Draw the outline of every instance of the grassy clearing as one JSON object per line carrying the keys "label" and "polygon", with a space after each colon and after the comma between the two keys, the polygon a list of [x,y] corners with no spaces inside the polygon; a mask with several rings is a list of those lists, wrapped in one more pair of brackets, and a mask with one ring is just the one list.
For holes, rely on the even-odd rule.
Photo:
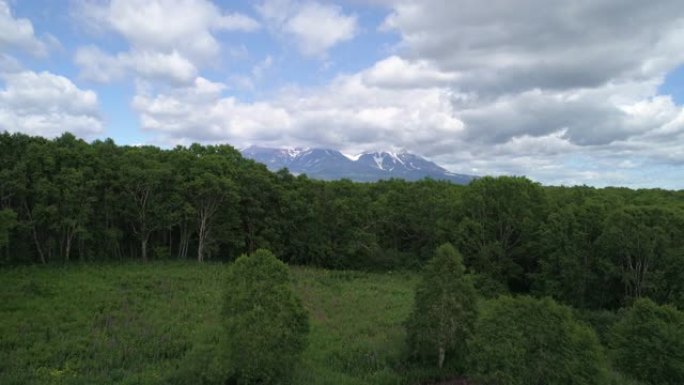
{"label": "grassy clearing", "polygon": [[[183,357],[206,332],[217,325],[225,270],[225,265],[182,263],[156,263],[144,265],[139,264],[57,267],[29,267],[0,270],[0,384],[161,384],[182,362]],[[309,311],[311,322],[309,344],[295,378],[295,384],[399,384],[416,382],[421,375],[404,365],[405,352],[403,322],[411,308],[416,275],[408,273],[390,273],[380,274],[322,270],[296,267],[292,269],[298,292]]]}

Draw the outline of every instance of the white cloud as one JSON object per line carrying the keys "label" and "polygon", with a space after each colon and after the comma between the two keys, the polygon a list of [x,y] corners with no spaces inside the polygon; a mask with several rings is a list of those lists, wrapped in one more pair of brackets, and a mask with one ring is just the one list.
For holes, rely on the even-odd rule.
{"label": "white cloud", "polygon": [[484,143],[502,143],[521,135],[542,136],[560,130],[564,130],[566,137],[574,143],[581,145],[592,145],[607,144],[645,133],[658,128],[676,115],[678,110],[667,97],[655,97],[655,87],[628,100],[628,94],[632,88],[640,88],[641,84],[626,83],[590,89],[559,91],[537,89],[514,94],[505,94],[493,100],[460,103],[455,101],[458,116],[466,123],[470,141]]}
{"label": "white cloud", "polygon": [[207,141],[228,142],[238,146],[259,142],[275,145],[314,145],[336,147],[345,142],[345,150],[353,151],[385,147],[388,143],[397,148],[409,148],[419,146],[426,150],[455,143],[463,133],[463,125],[454,115],[448,92],[434,88],[399,91],[366,86],[361,75],[341,76],[322,90],[285,90],[273,100],[266,102],[244,103],[230,97],[222,97],[219,91],[224,86],[201,79],[192,86],[156,95],[141,93],[134,99],[133,107],[140,115],[143,128],[157,132],[164,141]]}
{"label": "white cloud", "polygon": [[245,15],[224,13],[207,0],[112,0],[107,10],[105,22],[113,29],[121,34],[136,48],[149,49],[153,48],[164,51],[178,50],[189,56],[211,57],[218,53],[219,45],[212,33],[213,31],[228,30],[252,31],[258,28],[258,23]]}
{"label": "white cloud", "polygon": [[93,91],[80,89],[67,78],[47,72],[38,73],[30,71],[24,71],[1,75],[6,87],[0,90],[0,130],[52,137],[57,136],[64,132],[68,131],[86,138],[103,131],[103,126],[99,112],[97,95]]}
{"label": "white cloud", "polygon": [[495,0],[485,4],[468,0],[429,0],[421,1],[397,0],[384,24],[384,28],[397,30],[401,35],[404,52],[409,56],[431,61],[441,69],[465,74],[458,86],[463,90],[473,90],[480,93],[500,94],[504,92],[519,92],[536,88],[565,90],[563,89],[597,87],[614,80],[642,80],[660,76],[684,60],[684,8],[679,0],[664,0],[656,3],[632,0],[565,1],[557,4],[542,0],[524,0],[513,3],[506,0]]}
{"label": "white cloud", "polygon": [[[664,0],[656,4],[634,0],[567,1],[557,5],[541,0],[477,2],[468,0],[380,1],[392,9],[382,28],[397,31],[402,39],[392,55],[357,73],[337,76],[326,85],[309,89],[287,87],[269,98],[249,103],[225,95],[226,85],[205,80],[190,70],[175,78],[183,86],[162,91],[140,88],[132,104],[145,130],[156,134],[162,142],[227,142],[237,146],[252,144],[334,147],[352,153],[365,150],[404,149],[431,157],[455,171],[483,174],[522,174],[547,183],[684,187],[684,109],[666,95],[658,95],[658,88],[666,73],[684,62],[684,10],[677,0]],[[304,55],[327,58],[330,48],[357,35],[359,28],[357,19],[333,4],[291,0],[266,0],[256,8],[271,31],[292,40]],[[274,64],[269,58],[254,67],[251,76],[231,79],[245,88],[254,87],[264,70]],[[144,45],[131,38],[133,48]]]}
{"label": "white cloud", "polygon": [[7,1],[0,0],[0,49],[13,48],[17,48],[38,56],[44,55],[48,52],[46,45],[36,37],[32,23],[26,19],[18,19],[14,17]]}
{"label": "white cloud", "polygon": [[[231,97],[222,97],[223,85],[202,80],[190,87],[160,94],[145,94],[137,97],[133,107],[140,114],[142,127],[158,135],[158,140],[165,143],[226,142],[238,146],[253,144],[280,146],[306,145],[337,148],[350,153],[382,149],[406,149],[429,157],[457,172],[527,175],[535,179],[554,184],[642,185],[654,175],[633,175],[642,168],[653,170],[684,164],[684,110],[666,96],[641,97],[648,86],[630,84],[608,86],[603,88],[564,92],[539,90],[502,97],[495,101],[481,104],[447,86],[419,87],[399,87],[368,82],[368,78],[376,66],[356,74],[339,77],[322,89],[287,89],[268,101],[245,103]],[[675,179],[668,187],[677,187]]]}
{"label": "white cloud", "polygon": [[[126,39],[131,47],[130,51],[110,54],[92,47],[83,47],[78,50],[75,60],[82,68],[83,76],[93,80],[108,81],[119,78],[131,70],[141,76],[149,78],[168,79],[177,83],[191,83],[197,73],[197,68],[210,64],[221,51],[221,45],[214,35],[222,31],[255,31],[260,27],[258,22],[244,14],[223,12],[208,0],[112,0],[104,3],[85,2],[75,11],[79,18],[92,28],[114,31]],[[105,68],[104,74],[100,74],[100,66]]]}
{"label": "white cloud", "polygon": [[459,74],[444,72],[434,67],[431,63],[419,60],[415,61],[411,61],[403,59],[397,56],[391,56],[378,62],[371,68],[365,71],[363,75],[364,82],[370,85],[391,88],[419,88],[439,86],[445,86],[453,83],[459,78]]}
{"label": "white cloud", "polygon": [[303,2],[287,0],[266,0],[257,7],[258,12],[274,29],[278,33],[284,34],[288,37],[294,38],[297,46],[301,53],[307,56],[323,57],[329,49],[342,42],[350,40],[357,34],[359,29],[356,16],[345,14],[342,8],[332,4],[307,1]]}
{"label": "white cloud", "polygon": [[187,84],[192,82],[198,73],[197,68],[189,61],[175,50],[169,53],[150,51],[136,51],[119,53],[114,57],[93,46],[78,48],[74,60],[81,68],[81,76],[87,79],[104,83],[123,78],[128,71],[133,71],[143,77],[171,82],[173,84]]}

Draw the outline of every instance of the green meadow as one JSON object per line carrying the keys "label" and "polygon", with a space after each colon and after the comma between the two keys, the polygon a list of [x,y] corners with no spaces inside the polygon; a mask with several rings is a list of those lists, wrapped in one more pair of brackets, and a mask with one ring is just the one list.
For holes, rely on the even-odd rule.
{"label": "green meadow", "polygon": [[[218,329],[222,295],[227,264],[163,263],[138,264],[130,263],[118,265],[92,265],[61,267],[19,267],[0,270],[0,384],[165,384],[184,363],[184,357],[199,343],[211,344],[211,335]],[[311,327],[308,346],[295,373],[295,384],[392,384],[417,383],[434,374],[407,367],[404,322],[411,309],[417,276],[413,273],[400,272],[372,273],[291,267],[295,286],[309,313]]]}

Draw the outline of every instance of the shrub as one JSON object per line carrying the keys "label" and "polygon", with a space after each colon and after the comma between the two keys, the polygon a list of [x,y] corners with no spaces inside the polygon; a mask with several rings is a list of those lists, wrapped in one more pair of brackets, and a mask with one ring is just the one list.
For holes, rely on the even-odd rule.
{"label": "shrub", "polygon": [[230,268],[223,310],[225,332],[224,355],[231,368],[231,381],[240,384],[262,384],[285,383],[289,380],[305,346],[308,329],[308,318],[304,308],[294,292],[288,268],[269,251],[261,249],[250,255],[242,255]]}
{"label": "shrub", "polygon": [[617,369],[645,383],[662,385],[679,384],[684,383],[684,313],[671,306],[660,306],[647,299],[639,299],[628,310],[624,311],[621,319],[613,326],[611,336],[611,355]]}
{"label": "shrub", "polygon": [[514,385],[543,384],[547,385],[596,384],[605,384],[607,379],[607,366],[605,356],[594,332],[587,326],[575,320],[570,309],[555,303],[551,298],[537,299],[529,297],[512,297],[504,296],[487,302],[482,308],[476,324],[473,338],[469,340],[469,351],[468,366],[470,374],[485,384]]}

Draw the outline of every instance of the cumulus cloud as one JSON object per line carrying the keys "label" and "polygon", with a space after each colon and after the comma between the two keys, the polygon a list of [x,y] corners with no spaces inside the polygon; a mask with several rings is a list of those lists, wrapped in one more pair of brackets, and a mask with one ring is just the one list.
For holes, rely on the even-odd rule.
{"label": "cumulus cloud", "polygon": [[356,16],[345,14],[341,7],[331,4],[308,1],[303,2],[288,0],[266,0],[257,6],[257,10],[267,23],[271,25],[275,32],[295,39],[297,46],[301,53],[307,56],[323,57],[329,49],[340,43],[351,39],[357,34],[359,29]]}
{"label": "cumulus cloud", "polygon": [[47,72],[20,71],[13,73],[6,73],[0,77],[5,83],[4,89],[0,89],[0,130],[52,137],[57,136],[64,132],[69,131],[83,137],[90,137],[103,131],[103,125],[99,112],[98,100],[97,96],[93,91],[80,89],[67,78]]}
{"label": "cumulus cloud", "polygon": [[222,31],[236,31],[249,32],[257,30],[260,26],[258,22],[244,14],[224,12],[207,0],[113,0],[105,2],[84,2],[77,7],[75,13],[80,20],[94,30],[114,31],[127,40],[131,48],[129,51],[110,54],[93,47],[83,47],[77,51],[75,60],[82,69],[82,76],[97,81],[109,81],[119,78],[129,71],[134,71],[140,76],[151,78],[163,78],[178,82],[191,83],[197,72],[197,68],[208,63],[220,53],[221,46],[215,35]]}
{"label": "cumulus cloud", "polygon": [[[434,154],[439,160],[455,168],[466,165],[475,172],[527,174],[551,183],[636,184],[654,177],[640,174],[636,170],[660,170],[664,176],[682,161],[684,127],[682,120],[684,110],[667,95],[658,95],[658,88],[669,71],[684,63],[684,9],[677,0],[668,0],[652,3],[633,0],[568,1],[557,4],[539,0],[508,1],[498,0],[486,4],[470,0],[428,1],[387,0],[382,2],[391,10],[380,29],[398,32],[402,38],[397,48],[401,61],[425,66],[452,78],[442,85],[453,92],[454,116],[464,123],[463,148]],[[387,87],[402,76],[389,76]]]}
{"label": "cumulus cloud", "polygon": [[163,80],[175,84],[184,84],[191,83],[197,75],[197,67],[183,56],[174,50],[169,53],[150,51],[137,51],[125,52],[114,55],[110,55],[94,46],[80,47],[75,54],[74,62],[82,68],[81,76],[87,79],[105,83],[123,78],[129,71],[133,71],[146,78]]}
{"label": "cumulus cloud", "polygon": [[21,18],[19,19],[14,17],[10,8],[6,1],[0,0],[0,49],[13,48],[17,48],[24,51],[39,56],[47,54],[47,48],[46,44],[36,37],[31,21]]}
{"label": "cumulus cloud", "polygon": [[364,83],[362,74],[339,77],[324,89],[308,90],[292,89],[281,92],[276,98],[267,102],[244,103],[232,97],[221,96],[224,85],[199,78],[192,86],[150,96],[142,92],[134,99],[133,108],[140,113],[142,128],[158,132],[164,141],[226,141],[239,146],[257,142],[273,145],[314,145],[338,148],[342,142],[344,149],[352,152],[386,147],[389,139],[394,149],[420,145],[425,150],[455,143],[463,133],[463,125],[454,115],[448,92],[435,88],[412,89],[400,91],[369,86]]}
{"label": "cumulus cloud", "polygon": [[363,78],[365,83],[376,86],[391,88],[426,88],[437,86],[447,86],[454,83],[459,77],[458,73],[453,73],[442,71],[435,67],[431,63],[420,60],[410,61],[394,55],[375,63],[373,67],[363,73]]}
{"label": "cumulus cloud", "polygon": [[620,95],[622,99],[631,87],[630,83],[626,85],[560,92],[556,91],[543,91],[538,89],[511,95],[504,95],[493,101],[480,104],[466,105],[456,102],[459,117],[467,124],[468,138],[474,142],[487,143],[503,143],[521,135],[542,136],[563,129],[567,139],[576,144],[583,145],[601,145],[623,140],[658,129],[674,117],[679,111],[669,97],[656,97],[652,94],[655,90],[629,102],[614,100],[613,95]]}
{"label": "cumulus cloud", "polygon": [[[681,170],[684,160],[684,108],[657,91],[666,74],[684,62],[684,10],[677,0],[665,0],[655,3],[632,0],[566,1],[559,5],[540,0],[478,2],[471,0],[441,1],[382,0],[377,3],[389,8],[389,15],[380,28],[398,33],[402,39],[391,55],[361,71],[338,76],[321,88],[287,88],[264,100],[249,103],[226,95],[227,86],[198,77],[179,88],[157,92],[140,89],[133,103],[144,129],[159,134],[159,140],[171,143],[196,141],[225,142],[240,146],[256,143],[267,145],[306,145],[338,148],[347,152],[383,149],[405,149],[428,156],[455,171],[479,174],[525,174],[546,183],[646,186],[650,184],[683,188]],[[330,48],[358,34],[357,19],[333,4],[290,0],[265,0],[256,7],[270,31],[295,39],[296,46],[305,56],[324,57]]]}
{"label": "cumulus cloud", "polygon": [[567,1],[557,4],[542,0],[524,0],[513,3],[505,0],[495,0],[484,5],[480,2],[469,0],[456,0],[452,1],[428,0],[419,2],[398,0],[383,27],[400,32],[407,55],[432,61],[442,69],[468,73],[459,84],[461,88],[497,94],[504,92],[518,92],[533,88],[558,89],[597,87],[616,79],[646,79],[661,75],[684,60],[684,10],[678,0],[666,0],[655,3],[632,0]]}

